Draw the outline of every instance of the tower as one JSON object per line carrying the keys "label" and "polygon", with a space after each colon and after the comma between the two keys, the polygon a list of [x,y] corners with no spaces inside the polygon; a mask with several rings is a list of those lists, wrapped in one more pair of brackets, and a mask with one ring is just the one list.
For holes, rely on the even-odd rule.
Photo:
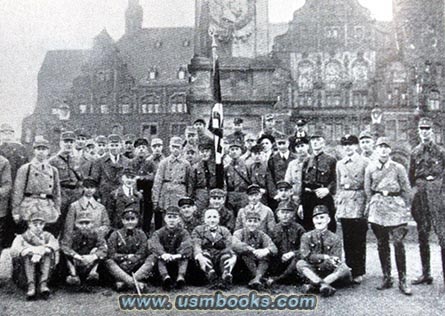
{"label": "tower", "polygon": [[128,5],[128,7],[125,14],[125,26],[126,34],[130,35],[133,34],[142,29],[143,15],[143,9],[139,3],[139,0],[129,0]]}

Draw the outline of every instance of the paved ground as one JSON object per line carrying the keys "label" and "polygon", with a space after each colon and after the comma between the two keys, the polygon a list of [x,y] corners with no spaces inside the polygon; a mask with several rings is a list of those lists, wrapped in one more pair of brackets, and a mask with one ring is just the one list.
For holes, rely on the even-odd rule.
{"label": "paved ground", "polygon": [[[377,255],[376,245],[372,242],[368,247],[368,274],[363,284],[354,288],[340,289],[335,296],[330,298],[320,298],[316,311],[300,313],[306,315],[427,315],[443,315],[445,310],[445,294],[441,270],[440,257],[440,248],[434,244],[432,248],[432,259],[433,275],[435,280],[432,286],[413,286],[414,294],[411,298],[401,294],[397,287],[384,291],[374,290],[380,281],[381,273]],[[148,315],[211,315],[216,313],[202,311],[198,312],[158,311],[148,311],[144,313],[120,311],[117,302],[117,294],[111,290],[98,287],[96,292],[91,294],[69,292],[64,288],[59,289],[49,301],[28,302],[24,300],[24,294],[8,281],[3,281],[0,287],[0,316],[22,316],[26,315],[39,316],[56,316],[71,315],[75,316]],[[417,245],[410,242],[407,247],[408,272],[410,279],[419,274],[420,270],[420,263]],[[210,293],[206,288],[188,287],[180,293]],[[10,268],[5,262],[6,257],[5,252],[0,265],[0,270],[4,278]],[[276,290],[283,293],[297,293],[298,290],[290,286],[281,286]],[[237,285],[229,294],[244,294],[249,291],[245,288]],[[268,315],[285,315],[291,312],[270,312],[263,312]],[[259,312],[242,312],[243,315],[257,315]],[[235,314],[236,312],[225,311],[222,315],[229,314]],[[177,292],[170,295],[172,302]],[[393,259],[393,270],[395,265]]]}

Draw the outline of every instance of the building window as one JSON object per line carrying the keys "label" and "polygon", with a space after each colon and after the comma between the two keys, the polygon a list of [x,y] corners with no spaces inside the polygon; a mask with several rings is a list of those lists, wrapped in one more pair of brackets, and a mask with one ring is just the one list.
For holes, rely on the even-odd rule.
{"label": "building window", "polygon": [[428,100],[428,106],[429,110],[434,111],[439,111],[440,109],[440,93],[437,91],[434,90],[430,92]]}
{"label": "building window", "polygon": [[79,113],[82,114],[86,114],[88,111],[88,105],[86,104],[79,104]]}
{"label": "building window", "polygon": [[110,113],[109,106],[106,104],[100,104],[100,113],[103,114],[108,114]]}
{"label": "building window", "polygon": [[171,132],[171,136],[180,136],[180,137],[184,136],[187,125],[188,124],[178,123],[174,123],[176,124],[171,124],[170,127]]}
{"label": "building window", "polygon": [[312,94],[306,93],[304,94],[302,94],[298,95],[298,103],[297,103],[299,107],[309,107],[313,106],[313,99]]}
{"label": "building window", "polygon": [[385,125],[385,132],[386,136],[392,140],[395,140],[396,138],[396,121],[394,120],[388,120]]}
{"label": "building window", "polygon": [[51,113],[54,115],[59,115],[59,108],[57,108],[55,107],[51,109]]}
{"label": "building window", "polygon": [[173,113],[186,113],[188,112],[186,102],[185,95],[183,94],[174,94],[176,95],[172,95],[169,100],[170,107],[170,111]]}
{"label": "building window", "polygon": [[118,105],[118,113],[121,114],[130,114],[132,111],[129,97],[128,96],[124,96],[120,98],[120,102]]}
{"label": "building window", "polygon": [[367,94],[362,92],[354,92],[353,95],[353,106],[356,107],[366,107],[367,105]]}
{"label": "building window", "polygon": [[398,131],[397,140],[404,141],[408,140],[408,127],[409,125],[407,120],[399,120],[398,123]]}
{"label": "building window", "polygon": [[156,80],[158,77],[158,72],[156,67],[151,67],[153,68],[150,68],[148,75],[148,79],[151,80]]}
{"label": "building window", "polygon": [[337,94],[326,94],[326,107],[339,107],[341,104],[341,95]]}
{"label": "building window", "polygon": [[190,40],[186,39],[185,41],[184,39],[183,46],[185,47],[189,47],[190,45]]}
{"label": "building window", "polygon": [[329,38],[333,39],[337,39],[339,35],[339,29],[336,27],[326,27],[326,37]]}
{"label": "building window", "polygon": [[143,137],[147,139],[150,139],[158,134],[158,125],[155,123],[144,123],[146,124],[142,124],[142,128],[141,129]]}
{"label": "building window", "polygon": [[336,140],[341,139],[342,136],[344,136],[343,125],[341,123],[337,123],[335,126],[335,134],[334,136]]}
{"label": "building window", "polygon": [[160,112],[160,108],[159,97],[155,95],[148,95],[150,96],[146,96],[141,99],[141,113],[145,114],[154,113],[158,113]]}
{"label": "building window", "polygon": [[362,26],[355,26],[354,31],[354,38],[358,40],[362,40],[364,36],[364,31]]}
{"label": "building window", "polygon": [[186,76],[186,72],[184,68],[182,67],[181,67],[178,72],[177,77],[177,78],[181,80],[185,79]]}
{"label": "building window", "polygon": [[327,141],[331,140],[332,139],[333,129],[333,125],[329,123],[326,123],[324,126],[325,135],[327,139]]}

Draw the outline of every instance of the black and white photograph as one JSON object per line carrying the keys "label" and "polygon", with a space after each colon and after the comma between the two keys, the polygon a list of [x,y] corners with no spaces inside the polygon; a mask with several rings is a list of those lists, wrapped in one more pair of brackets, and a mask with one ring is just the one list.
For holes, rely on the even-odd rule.
{"label": "black and white photograph", "polygon": [[444,315],[445,306],[445,0],[0,0],[0,277],[0,316],[218,315],[222,313],[230,315]]}

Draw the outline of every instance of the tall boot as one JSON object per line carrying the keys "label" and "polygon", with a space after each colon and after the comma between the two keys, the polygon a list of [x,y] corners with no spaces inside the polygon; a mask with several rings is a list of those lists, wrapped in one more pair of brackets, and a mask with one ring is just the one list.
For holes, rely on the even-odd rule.
{"label": "tall boot", "polygon": [[39,290],[41,295],[44,300],[48,299],[50,295],[50,290],[47,285],[51,266],[51,260],[50,256],[44,256],[40,264],[40,271],[41,273],[39,285]]}
{"label": "tall boot", "polygon": [[393,284],[391,276],[391,261],[390,257],[389,244],[387,248],[379,247],[378,251],[383,275],[383,280],[381,285],[377,287],[378,290],[382,290],[392,288]]}
{"label": "tall boot", "polygon": [[422,275],[417,278],[411,282],[413,285],[424,284],[432,284],[433,280],[433,279],[431,275],[430,256],[430,247],[428,239],[428,236],[425,236],[421,233],[419,233],[419,250],[421,259],[422,269]]}
{"label": "tall boot", "polygon": [[445,247],[441,247],[441,251],[442,267],[443,275],[444,283],[445,285]]}
{"label": "tall boot", "polygon": [[108,259],[105,263],[110,273],[115,279],[117,281],[123,282],[128,286],[134,286],[134,282],[132,277],[121,268],[117,263],[110,259]]}
{"label": "tall boot", "polygon": [[25,257],[24,260],[25,276],[26,274],[27,284],[28,286],[26,296],[27,300],[32,300],[36,297],[35,278],[35,265],[31,262],[29,257]]}
{"label": "tall boot", "polygon": [[412,295],[412,291],[407,282],[406,275],[406,257],[404,245],[402,242],[397,242],[393,245],[395,246],[395,251],[396,263],[398,272],[399,280],[399,288],[402,293],[406,295]]}

